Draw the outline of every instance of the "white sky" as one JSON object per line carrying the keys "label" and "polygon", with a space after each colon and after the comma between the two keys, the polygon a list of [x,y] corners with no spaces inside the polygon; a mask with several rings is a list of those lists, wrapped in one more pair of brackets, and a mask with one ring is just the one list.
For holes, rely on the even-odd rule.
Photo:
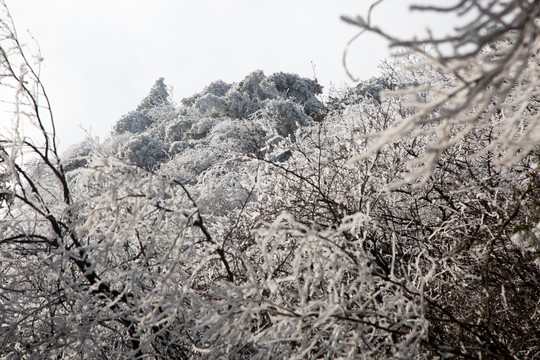
{"label": "white sky", "polygon": [[[252,70],[261,69],[268,75],[278,71],[291,72],[313,79],[313,63],[318,81],[327,89],[332,85],[339,87],[352,82],[347,79],[341,60],[345,44],[357,33],[358,29],[341,21],[340,15],[366,15],[372,0],[276,0],[270,1],[240,0],[6,0],[21,38],[29,31],[39,43],[45,61],[42,66],[42,78],[52,102],[61,150],[83,139],[86,131],[102,139],[107,137],[115,121],[122,115],[135,108],[159,77],[164,77],[166,84],[174,87],[173,100],[178,101],[199,91],[211,82],[219,79],[229,82],[241,81]],[[400,36],[415,34],[424,35],[426,26],[448,32],[450,22],[429,16],[412,16],[407,9],[412,0],[386,0],[373,14],[372,21]],[[378,62],[389,54],[385,40],[373,35],[364,35],[355,42],[349,52],[348,62],[354,75],[364,80],[378,74]],[[437,5],[456,1],[438,0]]]}

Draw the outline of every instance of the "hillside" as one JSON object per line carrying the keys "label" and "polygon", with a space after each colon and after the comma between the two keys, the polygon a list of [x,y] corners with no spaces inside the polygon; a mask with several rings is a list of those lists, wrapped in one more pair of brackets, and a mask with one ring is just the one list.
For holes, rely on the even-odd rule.
{"label": "hillside", "polygon": [[[308,352],[314,357],[388,356],[402,358],[457,352],[450,344],[475,343],[480,338],[504,349],[528,321],[528,313],[538,294],[539,261],[526,234],[512,235],[537,215],[538,154],[532,153],[510,169],[502,169],[494,163],[502,156],[494,151],[477,156],[477,150],[487,146],[497,120],[489,121],[442,154],[427,181],[415,185],[401,182],[411,172],[410,165],[437,137],[429,133],[401,140],[358,163],[349,162],[352,155],[364,152],[373,140],[357,136],[390,129],[417,110],[403,108],[408,96],[382,98],[382,91],[429,84],[440,89],[450,86],[447,78],[428,68],[414,72],[394,65],[391,76],[387,74],[331,95],[324,105],[319,99],[321,88],[314,81],[291,74],[254,72],[238,83],[228,84],[218,81],[177,105],[171,103],[163,79],[159,79],[137,108],[120,119],[106,143],[75,147],[85,151],[64,160],[73,184],[84,185],[80,202],[88,198],[87,185],[96,183],[95,168],[103,185],[93,186],[95,209],[100,208],[99,217],[85,227],[110,234],[112,224],[124,243],[121,251],[114,237],[90,237],[106,247],[98,263],[112,283],[142,277],[149,281],[139,291],[147,302],[159,295],[160,309],[154,316],[166,314],[168,334],[181,344],[185,356],[216,358],[233,353],[242,358],[289,357]],[[465,324],[483,323],[487,278],[491,306],[506,309],[489,314],[493,327]],[[152,248],[155,265],[141,268],[139,257]],[[154,293],[162,282],[169,283],[167,293]],[[534,345],[528,332],[520,346]],[[427,103],[434,94],[428,90],[421,95]],[[110,196],[124,200],[112,206]],[[200,353],[195,348],[213,344]],[[152,309],[150,302],[137,305]],[[486,263],[486,251],[493,260]]]}
{"label": "hillside", "polygon": [[[402,48],[393,60],[381,62],[382,76],[324,94],[318,81],[287,73],[266,74],[256,70],[234,84],[217,80],[179,104],[161,77],[135,109],[117,120],[109,137],[102,142],[89,138],[59,156],[55,119],[38,67],[18,40],[10,19],[0,21],[0,85],[13,96],[14,115],[0,134],[0,359],[536,359],[540,357],[540,115],[538,1],[497,1],[488,9],[475,0],[447,8],[430,7],[423,9],[445,12],[479,10],[478,18],[451,38],[399,41],[362,18],[344,18],[348,23],[383,36]],[[454,46],[450,56],[439,45]]]}

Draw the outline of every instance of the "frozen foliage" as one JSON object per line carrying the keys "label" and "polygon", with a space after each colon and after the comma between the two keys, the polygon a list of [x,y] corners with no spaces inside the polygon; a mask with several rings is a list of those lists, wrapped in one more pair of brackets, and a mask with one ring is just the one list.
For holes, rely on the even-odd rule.
{"label": "frozen foliage", "polygon": [[198,145],[181,150],[171,161],[165,163],[162,167],[164,172],[178,179],[182,182],[192,184],[197,182],[198,177],[215,164],[223,161],[225,157],[223,153],[217,153],[207,146],[196,146]]}
{"label": "frozen foliage", "polygon": [[170,121],[178,116],[176,108],[172,105],[168,99],[169,96],[168,91],[164,83],[164,78],[159,78],[151,89],[149,94],[141,102],[136,109],[121,117],[114,126],[113,133],[117,135],[128,132],[134,134],[138,134],[143,132],[149,128],[152,123],[157,122]]}
{"label": "frozen foliage", "polygon": [[230,91],[240,93],[252,100],[263,100],[275,98],[277,95],[277,91],[271,82],[268,81],[268,80],[262,71],[254,71],[243,79],[243,80],[233,86]]}
{"label": "frozen foliage", "polygon": [[[112,153],[128,159],[132,163],[151,168],[167,158],[161,154],[166,154],[170,157],[177,156],[186,157],[185,149],[211,147],[203,150],[209,158],[204,162],[210,165],[218,152],[233,152],[245,154],[259,153],[269,139],[284,138],[294,134],[298,127],[311,124],[310,115],[318,115],[322,112],[323,104],[315,97],[321,93],[321,87],[314,81],[291,74],[278,73],[268,77],[261,71],[254,71],[238,83],[230,84],[219,81],[212,83],[201,92],[181,101],[183,107],[177,108],[168,99],[169,95],[163,79],[158,80],[148,95],[135,110],[122,117],[115,125],[112,136],[107,145]],[[179,162],[193,169],[181,169],[177,171],[198,175],[208,167],[198,165],[198,161],[188,166],[190,160],[186,158]],[[136,152],[136,146],[143,146],[156,149],[154,154],[146,148]],[[156,143],[144,143],[150,139],[160,142],[161,146]],[[131,134],[137,134],[142,136],[132,138]],[[147,156],[151,157],[143,161]]]}
{"label": "frozen foliage", "polygon": [[188,134],[193,123],[193,120],[188,117],[181,117],[174,120],[164,125],[165,129],[165,140],[167,143],[171,143],[179,141],[186,139],[187,141]]}
{"label": "frozen foliage", "polygon": [[227,109],[227,104],[226,100],[220,97],[216,96],[212,94],[207,94],[197,99],[194,103],[194,107],[202,113],[210,116],[217,117],[224,116],[228,113],[226,111]]}
{"label": "frozen foliage", "polygon": [[244,121],[236,119],[226,118],[219,122],[208,135],[209,145],[211,148],[223,153],[244,154],[256,154],[263,148],[266,143],[266,135],[260,123],[252,121]]}
{"label": "frozen foliage", "polygon": [[87,157],[91,154],[95,147],[95,145],[91,139],[87,139],[76,145],[73,145],[66,150],[62,155],[62,163],[64,171],[68,172],[88,165],[88,161]]}
{"label": "frozen foliage", "polygon": [[118,155],[129,163],[140,166],[144,168],[151,169],[156,166],[159,162],[167,157],[167,154],[162,144],[158,141],[145,135],[137,135],[129,137],[126,142],[122,144],[118,150]]}
{"label": "frozen foliage", "polygon": [[[163,103],[163,104],[149,108],[144,111],[143,112],[148,119],[153,123],[160,123],[172,121],[173,119],[177,118],[178,114],[178,109],[174,104],[168,103]],[[162,126],[157,124],[156,124],[156,126]]]}
{"label": "frozen foliage", "polygon": [[[178,107],[163,100],[164,81],[159,80],[136,112],[151,121],[141,132],[115,131],[104,144],[84,143],[67,151],[61,162],[55,147],[54,127],[43,87],[16,36],[7,12],[0,23],[0,85],[13,91],[20,110],[13,115],[11,132],[0,132],[0,358],[13,359],[412,359],[537,359],[540,355],[540,282],[539,249],[540,147],[524,148],[505,169],[497,165],[509,152],[503,145],[493,146],[515,103],[503,101],[500,113],[482,112],[473,128],[468,123],[448,125],[445,135],[454,142],[443,144],[422,181],[415,175],[427,166],[422,159],[441,138],[439,122],[420,123],[420,129],[369,152],[381,139],[364,135],[392,131],[416,116],[441,93],[455,86],[458,80],[414,55],[383,64],[385,75],[333,94],[327,106],[312,119],[306,104],[318,104],[316,83],[290,74],[265,75],[257,70],[235,85],[216,81]],[[19,130],[36,123],[40,137],[30,142]],[[535,99],[521,116],[531,124],[537,111]],[[435,106],[428,119],[444,116],[444,109]],[[404,90],[387,98],[381,89]],[[423,90],[412,93],[405,90],[413,84]]]}
{"label": "frozen foliage", "polygon": [[[105,145],[109,152],[118,156],[133,164],[152,169],[170,158],[176,158],[171,163],[164,165],[164,170],[195,186],[193,190],[196,195],[200,193],[197,189],[197,179],[228,156],[237,155],[259,156],[268,151],[281,138],[294,137],[294,133],[299,127],[312,125],[312,120],[308,113],[320,115],[323,105],[316,97],[321,91],[321,87],[314,81],[291,74],[278,73],[268,77],[261,71],[255,71],[238,83],[229,84],[219,81],[212,83],[201,92],[181,101],[183,106],[178,108],[168,101],[169,95],[162,79],[158,80],[148,95],[135,110],[122,117],[116,124],[112,135]],[[242,199],[230,199],[231,203],[242,202]]]}
{"label": "frozen foliage", "polygon": [[383,76],[376,78],[372,78],[366,81],[360,82],[355,88],[351,89],[351,95],[355,95],[358,97],[365,97],[368,101],[370,98],[380,103],[381,101],[381,94],[386,91],[392,90],[396,90],[396,87],[404,88],[413,84],[407,84],[402,82],[403,79],[396,79],[394,74],[384,74]]}
{"label": "frozen foliage", "polygon": [[246,94],[233,90],[228,92],[225,98],[227,103],[226,114],[233,118],[247,118],[260,109],[259,105]]}
{"label": "frozen foliage", "polygon": [[197,198],[197,203],[200,210],[203,214],[223,215],[240,208],[248,201],[255,201],[256,199],[253,190],[253,177],[256,172],[257,167],[256,162],[247,160],[241,161],[229,161],[217,162],[214,166],[209,167],[207,171],[203,172],[198,181],[197,186],[193,189]]}
{"label": "frozen foliage", "polygon": [[212,95],[218,97],[224,97],[232,85],[224,82],[220,80],[217,81],[213,82],[209,85],[200,93],[188,98],[183,99],[181,103],[186,106],[191,106],[197,99],[206,95]]}
{"label": "frozen foliage", "polygon": [[272,100],[267,103],[264,109],[260,110],[260,116],[264,118],[268,121],[267,127],[274,130],[279,135],[283,137],[294,134],[298,127],[310,125],[309,117],[304,113],[301,106],[289,100]]}
{"label": "frozen foliage", "polygon": [[390,40],[393,46],[406,48],[405,56],[411,53],[418,54],[421,61],[420,67],[431,66],[448,79],[451,86],[440,88],[421,82],[418,86],[390,93],[389,96],[407,94],[414,98],[418,93],[428,93],[429,100],[419,99],[409,102],[407,106],[415,109],[415,113],[394,127],[377,134],[379,141],[374,142],[365,154],[357,156],[353,160],[359,160],[379,150],[388,143],[410,134],[416,136],[427,132],[436,135],[421,156],[410,164],[418,169],[410,174],[409,179],[421,178],[427,180],[440,156],[450,147],[476,128],[481,128],[495,116],[501,120],[494,126],[492,142],[482,152],[501,148],[506,150],[496,164],[507,166],[515,164],[540,142],[540,122],[537,115],[540,90],[537,81],[540,75],[539,58],[540,38],[538,34],[540,7],[536,0],[492,1],[469,0],[456,2],[455,6],[424,5],[412,6],[415,10],[454,14],[468,17],[472,20],[457,29],[455,35],[435,39],[429,33],[427,38],[407,40],[397,39],[379,28],[371,25],[369,19],[345,17],[345,21],[378,34]]}
{"label": "frozen foliage", "polygon": [[272,74],[267,80],[274,85],[279,92],[294,100],[304,106],[304,110],[308,116],[313,116],[318,114],[322,111],[323,105],[315,96],[322,93],[322,88],[316,81],[308,79],[302,78],[295,74],[281,73]]}
{"label": "frozen foliage", "polygon": [[258,110],[264,107],[265,101],[275,99],[288,99],[302,106],[303,111],[309,116],[314,116],[320,113],[324,106],[316,96],[322,94],[322,88],[316,81],[300,77],[295,74],[277,73],[266,77],[262,71],[254,71],[241,81],[232,85],[219,81],[212,83],[201,92],[189,98],[182,100],[182,104],[189,107],[194,106],[202,112],[214,117],[225,116],[236,118],[247,118]]}
{"label": "frozen foliage", "polygon": [[118,135],[128,132],[134,134],[138,134],[143,132],[147,129],[151,122],[146,116],[137,111],[133,111],[121,117],[117,122],[114,127],[113,132]]}
{"label": "frozen foliage", "polygon": [[159,78],[152,87],[148,96],[144,98],[138,106],[136,111],[143,112],[149,109],[169,103],[168,99],[169,95],[168,91],[164,83],[164,78]]}

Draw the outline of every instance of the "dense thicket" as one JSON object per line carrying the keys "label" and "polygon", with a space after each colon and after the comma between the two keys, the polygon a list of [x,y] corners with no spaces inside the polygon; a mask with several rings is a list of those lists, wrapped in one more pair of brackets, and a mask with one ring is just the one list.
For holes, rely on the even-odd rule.
{"label": "dense thicket", "polygon": [[[109,139],[99,144],[90,139],[59,156],[55,147],[54,123],[38,73],[33,72],[10,22],[2,28],[2,84],[17,87],[18,121],[37,123],[42,138],[30,140],[15,127],[0,138],[0,358],[306,359],[311,358],[420,359],[533,359],[540,356],[539,316],[540,280],[540,188],[538,135],[538,86],[531,76],[539,72],[527,62],[525,75],[516,78],[510,68],[505,81],[515,81],[511,90],[500,93],[488,86],[477,92],[498,100],[478,109],[474,98],[452,113],[455,90],[462,89],[463,70],[448,72],[421,54],[403,53],[397,61],[383,63],[383,75],[328,95],[324,102],[318,82],[287,73],[267,75],[257,70],[238,83],[215,82],[177,106],[160,78],[137,108],[117,121]],[[486,46],[481,55],[496,60],[498,47]],[[538,51],[526,53],[526,61],[538,64]],[[511,133],[504,132],[516,117],[521,120]],[[481,62],[470,68],[482,74]],[[456,121],[458,114],[466,114],[465,122]],[[509,34],[519,37],[519,27]]]}

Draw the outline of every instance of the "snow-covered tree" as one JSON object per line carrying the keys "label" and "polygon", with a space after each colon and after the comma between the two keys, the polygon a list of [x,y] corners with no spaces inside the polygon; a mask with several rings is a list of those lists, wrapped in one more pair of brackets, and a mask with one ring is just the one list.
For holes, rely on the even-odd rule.
{"label": "snow-covered tree", "polygon": [[[432,142],[414,163],[416,171],[412,172],[408,179],[422,177],[425,181],[432,172],[438,159],[445,151],[477,128],[481,128],[495,118],[499,119],[493,128],[492,139],[482,153],[500,148],[506,150],[496,162],[500,166],[510,166],[517,163],[540,142],[540,122],[538,118],[538,102],[540,91],[537,81],[540,75],[540,39],[538,35],[540,6],[536,0],[489,1],[475,0],[456,0],[454,5],[448,6],[426,4],[412,6],[413,10],[467,17],[467,23],[456,28],[454,35],[437,38],[428,33],[426,38],[401,39],[372,24],[368,15],[367,20],[362,17],[343,17],[345,21],[368,31],[376,33],[388,39],[393,47],[404,49],[400,54],[406,56],[416,53],[421,61],[415,67],[431,67],[448,79],[447,84],[444,88],[432,86],[423,82],[415,86],[387,93],[388,96],[408,94],[413,98],[405,105],[414,108],[415,112],[394,127],[378,134],[370,134],[379,138],[364,154],[354,157],[353,162],[375,152],[400,137],[425,133],[436,134]],[[428,99],[415,97],[420,93],[428,93]],[[370,9],[371,13],[381,1],[376,1]]]}
{"label": "snow-covered tree", "polygon": [[138,134],[143,132],[147,129],[151,122],[148,118],[139,112],[133,111],[123,116],[119,119],[115,125],[114,129],[114,133],[118,134],[122,134],[128,132],[134,134]]}
{"label": "snow-covered tree", "polygon": [[[521,152],[505,167],[497,166],[510,152],[500,136],[510,110],[519,110],[524,117],[522,136],[535,121],[534,108],[515,108],[512,98],[495,105],[502,113],[484,110],[472,126],[443,119],[446,104],[426,109],[460,82],[420,56],[404,56],[396,62],[384,62],[384,75],[330,95],[326,105],[319,100],[320,86],[314,81],[291,74],[254,72],[238,83],[214,82],[197,94],[174,105],[161,78],[137,108],[119,120],[110,138],[101,144],[89,140],[60,157],[56,151],[53,116],[37,71],[18,39],[3,2],[0,29],[0,84],[13,92],[16,107],[8,131],[0,131],[0,358],[254,359],[360,358],[365,359],[533,359],[539,357],[540,272],[538,248],[540,149],[518,136]],[[423,178],[416,175],[429,164],[423,158],[440,139],[443,123],[448,124],[443,142]],[[522,94],[537,84],[522,82],[512,90]],[[34,124],[38,137],[29,138],[21,131]],[[416,130],[403,133],[401,126],[412,121]],[[391,132],[397,136],[375,139],[369,135]],[[497,92],[489,86],[478,92],[493,95]],[[423,112],[431,122],[417,122]]]}

